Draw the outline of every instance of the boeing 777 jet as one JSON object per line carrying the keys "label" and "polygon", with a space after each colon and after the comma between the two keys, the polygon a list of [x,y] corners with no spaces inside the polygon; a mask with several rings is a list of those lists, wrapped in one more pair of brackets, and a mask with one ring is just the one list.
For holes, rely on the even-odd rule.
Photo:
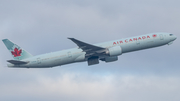
{"label": "boeing 777 jet", "polygon": [[15,60],[10,60],[6,61],[9,62],[8,67],[25,68],[47,68],[64,65],[67,64],[79,62],[83,62],[87,61],[87,62],[89,66],[97,64],[99,64],[99,61],[103,61],[107,63],[109,62],[113,62],[118,60],[118,56],[123,55],[121,54],[126,53],[145,49],[162,46],[168,44],[168,45],[172,44],[175,39],[176,41],[176,36],[170,33],[153,33],[145,35],[144,35],[127,38],[112,41],[96,44],[91,44],[83,42],[74,38],[67,38],[69,39],[75,43],[78,47],[79,48],[75,48],[56,52],[41,55],[35,56],[31,55],[31,54],[12,42],[7,39],[2,40],[7,48],[10,52],[14,59]]}

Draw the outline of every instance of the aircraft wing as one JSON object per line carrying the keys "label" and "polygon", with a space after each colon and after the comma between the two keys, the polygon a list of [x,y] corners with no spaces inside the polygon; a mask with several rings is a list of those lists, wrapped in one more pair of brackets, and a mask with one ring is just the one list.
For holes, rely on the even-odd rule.
{"label": "aircraft wing", "polygon": [[15,65],[23,64],[27,64],[28,62],[21,61],[15,60],[10,60],[6,61],[8,62]]}
{"label": "aircraft wing", "polygon": [[73,42],[79,46],[79,48],[81,48],[85,53],[86,51],[86,56],[93,56],[100,53],[105,52],[106,48],[104,48],[97,46],[86,43],[78,40],[74,38],[67,38],[69,39],[73,41]]}

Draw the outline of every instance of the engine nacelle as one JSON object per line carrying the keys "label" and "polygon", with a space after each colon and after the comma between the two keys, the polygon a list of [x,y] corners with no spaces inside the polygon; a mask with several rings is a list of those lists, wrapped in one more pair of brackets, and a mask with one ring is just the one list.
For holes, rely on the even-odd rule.
{"label": "engine nacelle", "polygon": [[116,47],[112,47],[107,50],[106,54],[108,54],[110,56],[117,56],[122,54],[122,48],[119,46],[114,46]]}
{"label": "engine nacelle", "polygon": [[114,57],[106,57],[104,61],[107,62],[113,62],[118,60],[118,57],[116,56],[112,56]]}

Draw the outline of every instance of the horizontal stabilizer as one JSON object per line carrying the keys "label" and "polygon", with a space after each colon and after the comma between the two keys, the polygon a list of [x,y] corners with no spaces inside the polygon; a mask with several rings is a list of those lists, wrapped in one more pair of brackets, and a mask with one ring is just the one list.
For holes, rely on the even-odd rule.
{"label": "horizontal stabilizer", "polygon": [[8,62],[15,65],[25,64],[29,63],[27,62],[15,60],[9,60],[6,62]]}

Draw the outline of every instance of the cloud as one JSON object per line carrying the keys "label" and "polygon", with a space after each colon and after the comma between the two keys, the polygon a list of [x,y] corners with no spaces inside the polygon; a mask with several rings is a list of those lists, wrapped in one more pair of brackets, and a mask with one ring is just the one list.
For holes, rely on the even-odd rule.
{"label": "cloud", "polygon": [[[90,101],[94,100],[97,101],[118,101],[120,100],[129,101],[134,99],[138,101],[143,101],[145,100],[150,101],[154,100],[157,101],[161,100],[168,101],[170,99],[175,101],[180,98],[178,97],[180,88],[179,85],[180,83],[179,78],[169,77],[168,78],[155,76],[146,76],[142,77],[133,75],[120,76],[112,74],[104,76],[94,76],[90,74],[65,73],[63,76],[60,76],[56,78],[51,78],[47,76],[41,76],[37,77],[34,82],[25,82],[21,84],[17,82],[12,84],[10,83],[6,85],[1,85],[1,90],[6,92],[1,92],[1,100],[8,100],[12,98],[17,98],[21,100],[28,100],[26,101],[35,100],[36,100],[37,97],[39,100],[49,101],[48,100],[52,99],[56,101],[60,99],[64,101],[74,100],[83,101],[85,100]],[[7,97],[11,95],[11,98]]]}

